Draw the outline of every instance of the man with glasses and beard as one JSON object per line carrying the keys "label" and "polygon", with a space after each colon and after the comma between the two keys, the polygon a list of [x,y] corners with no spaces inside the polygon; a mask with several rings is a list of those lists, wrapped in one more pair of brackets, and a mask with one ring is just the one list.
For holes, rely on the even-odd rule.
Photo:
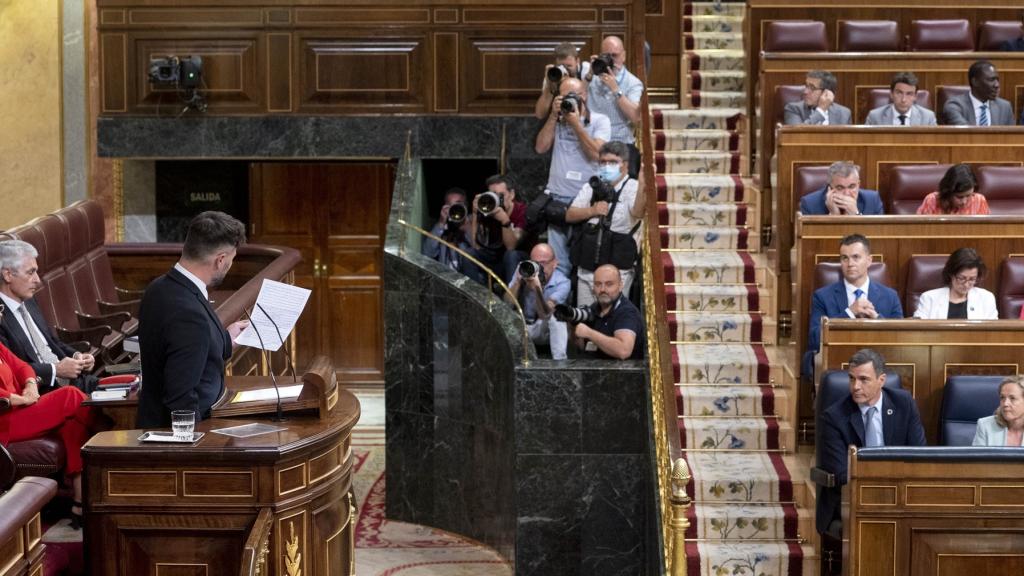
{"label": "man with glasses and beard", "polygon": [[221,394],[224,386],[224,363],[232,355],[233,341],[249,323],[242,320],[224,328],[209,300],[208,288],[216,287],[222,282],[231,267],[239,245],[245,242],[244,224],[223,212],[207,211],[198,215],[190,222],[181,258],[169,272],[153,281],[147,288],[140,304],[139,321],[139,336],[144,386],[140,393],[136,426],[140,428],[171,427],[171,411],[183,410],[194,411],[196,421],[209,416],[209,411]]}

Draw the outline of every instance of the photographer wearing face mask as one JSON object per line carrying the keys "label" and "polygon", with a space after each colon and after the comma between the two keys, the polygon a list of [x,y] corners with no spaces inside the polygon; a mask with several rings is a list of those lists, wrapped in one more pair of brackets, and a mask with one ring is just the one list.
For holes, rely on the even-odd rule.
{"label": "photographer wearing face mask", "polygon": [[578,268],[577,303],[582,306],[592,303],[594,270],[605,264],[613,264],[620,270],[622,281],[622,291],[628,295],[634,275],[634,265],[637,255],[637,246],[633,236],[639,227],[646,208],[646,198],[639,190],[638,181],[627,175],[628,146],[621,142],[608,142],[601,147],[600,154],[599,181],[594,182],[597,188],[589,183],[584,185],[567,212],[565,221],[574,223],[586,221],[574,242],[572,264]]}
{"label": "photographer wearing face mask", "polygon": [[589,75],[584,74],[588,81],[589,103],[592,111],[608,116],[611,123],[611,140],[623,142],[629,145],[631,155],[628,159],[629,175],[633,178],[637,178],[639,173],[640,156],[635,146],[634,126],[640,119],[640,102],[644,89],[642,81],[628,71],[625,65],[626,53],[622,40],[615,36],[608,36],[602,42],[600,55],[591,56]]}
{"label": "photographer wearing face mask", "polygon": [[[559,95],[553,99],[548,117],[536,138],[535,151],[539,154],[551,153],[549,176],[545,192],[555,201],[568,205],[575,199],[581,188],[598,169],[597,163],[601,146],[610,139],[610,121],[606,115],[588,111],[586,83],[579,79],[567,78],[559,86]],[[567,277],[570,272],[569,243],[570,239],[570,227],[564,224],[548,223],[548,240],[559,261],[558,267]]]}
{"label": "photographer wearing face mask", "polygon": [[561,81],[566,78],[583,79],[589,72],[590,62],[581,62],[575,45],[569,42],[563,42],[554,49],[555,64],[548,64],[545,68],[545,77],[543,81],[541,93],[535,105],[535,118],[544,119],[551,109],[553,99],[558,94]]}
{"label": "photographer wearing face mask", "polygon": [[548,244],[541,243],[536,245],[530,253],[530,259],[520,262],[509,288],[522,307],[530,338],[536,343],[549,343],[552,357],[555,361],[565,359],[568,339],[568,328],[565,322],[554,318],[553,312],[556,305],[566,304],[571,290],[571,281],[557,269],[557,260],[552,249]]}
{"label": "photographer wearing face mask", "polygon": [[493,175],[486,180],[487,192],[476,195],[473,200],[469,236],[472,242],[473,255],[505,282],[510,282],[519,262],[525,255],[516,251],[526,225],[526,203],[517,200],[514,181],[507,175]]}

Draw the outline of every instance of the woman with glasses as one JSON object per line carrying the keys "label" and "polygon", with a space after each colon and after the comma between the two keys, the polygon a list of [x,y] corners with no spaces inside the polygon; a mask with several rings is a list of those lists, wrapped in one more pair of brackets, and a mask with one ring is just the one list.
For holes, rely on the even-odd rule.
{"label": "woman with glasses", "polygon": [[983,261],[973,248],[958,248],[949,257],[943,269],[942,274],[945,286],[927,291],[921,295],[914,317],[924,319],[997,319],[998,315],[994,294],[976,285],[985,275],[987,270]]}
{"label": "woman with glasses", "polygon": [[917,215],[988,215],[990,211],[986,198],[975,191],[976,181],[971,169],[967,164],[957,164],[950,167],[940,181],[938,190],[927,195],[917,210]]}

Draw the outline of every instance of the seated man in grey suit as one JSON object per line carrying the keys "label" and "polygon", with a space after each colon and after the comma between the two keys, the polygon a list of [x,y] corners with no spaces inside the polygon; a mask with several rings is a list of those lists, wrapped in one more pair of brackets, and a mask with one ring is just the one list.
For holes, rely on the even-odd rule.
{"label": "seated man in grey suit", "polygon": [[829,72],[821,70],[811,70],[806,76],[802,102],[789,102],[784,108],[784,125],[847,125],[851,123],[852,115],[850,109],[834,102],[837,83],[835,76]]}
{"label": "seated man in grey suit", "polygon": [[937,124],[935,114],[930,110],[915,104],[918,90],[918,79],[912,72],[899,72],[893,78],[890,84],[890,91],[891,103],[871,110],[866,118],[866,125],[891,126],[933,126]]}
{"label": "seated man in grey suit", "polygon": [[878,215],[885,213],[878,191],[860,188],[859,167],[851,162],[839,161],[829,166],[828,177],[828,185],[803,197],[800,202],[800,212],[804,215]]}
{"label": "seated man in grey suit", "polygon": [[968,71],[970,93],[950,98],[943,107],[944,123],[948,125],[967,126],[1015,125],[1015,119],[1010,101],[998,97],[1000,85],[998,72],[990,61],[980,60],[972,64]]}

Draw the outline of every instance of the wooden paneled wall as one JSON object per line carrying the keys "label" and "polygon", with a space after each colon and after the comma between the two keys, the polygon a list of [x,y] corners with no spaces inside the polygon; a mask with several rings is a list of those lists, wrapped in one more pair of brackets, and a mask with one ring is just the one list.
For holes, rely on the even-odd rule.
{"label": "wooden paneled wall", "polygon": [[943,391],[946,379],[953,375],[1020,375],[1024,356],[1024,321],[1015,320],[982,321],[922,320],[873,320],[829,319],[823,325],[821,362],[824,369],[846,369],[849,358],[861,348],[873,348],[885,358],[887,368],[900,374],[902,385],[916,400],[929,444],[936,444]]}
{"label": "wooden paneled wall", "polygon": [[[97,0],[99,16],[101,115],[175,115],[182,108],[173,89],[154,88],[147,79],[150,59],[171,55],[200,55],[203,59],[208,114],[471,113],[503,114],[531,112],[543,79],[544,66],[553,61],[553,48],[563,40],[575,43],[585,58],[597,50],[604,35],[620,35],[629,47],[644,19],[644,2],[628,0],[605,0],[584,4],[543,3],[536,0],[505,0],[501,2],[381,1],[376,2],[327,0],[313,4],[300,0],[260,0],[220,2],[209,0]],[[630,61],[637,62],[643,54],[630,49]]]}

